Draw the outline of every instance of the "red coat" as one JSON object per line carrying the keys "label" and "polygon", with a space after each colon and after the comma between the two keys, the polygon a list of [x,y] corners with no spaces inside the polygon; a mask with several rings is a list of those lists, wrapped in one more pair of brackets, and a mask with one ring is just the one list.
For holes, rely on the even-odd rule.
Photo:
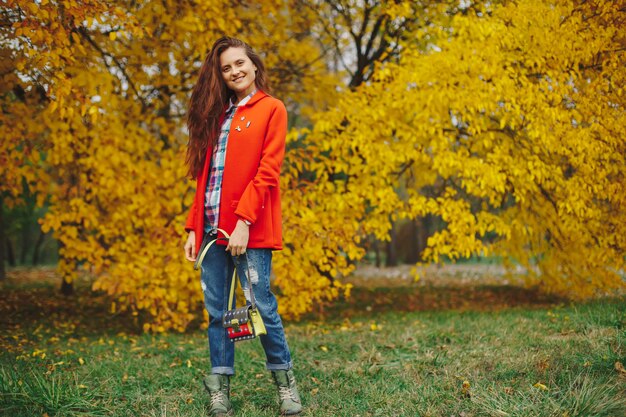
{"label": "red coat", "polygon": [[[280,171],[284,155],[287,126],[287,112],[284,105],[281,101],[258,90],[247,103],[237,108],[233,117],[229,134],[223,175],[218,227],[231,234],[238,219],[247,220],[251,223],[248,248],[259,248],[282,249],[282,226],[279,181]],[[195,230],[196,248],[199,252],[204,232],[204,212],[205,194],[212,153],[209,149],[206,156],[203,171],[197,180],[195,198],[187,219],[185,230]]]}

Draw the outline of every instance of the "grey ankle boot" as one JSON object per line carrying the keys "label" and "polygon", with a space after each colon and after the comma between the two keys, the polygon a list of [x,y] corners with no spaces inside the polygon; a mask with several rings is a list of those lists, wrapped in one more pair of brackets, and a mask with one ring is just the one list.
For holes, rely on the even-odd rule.
{"label": "grey ankle boot", "polygon": [[210,396],[211,402],[209,413],[210,416],[225,416],[232,415],[232,405],[229,396],[229,375],[212,374],[204,378],[203,383]]}
{"label": "grey ankle boot", "polygon": [[279,391],[280,407],[280,411],[282,415],[292,415],[299,414],[302,410],[302,406],[299,394],[296,385],[295,377],[293,371],[277,370],[279,371],[272,371],[272,375]]}

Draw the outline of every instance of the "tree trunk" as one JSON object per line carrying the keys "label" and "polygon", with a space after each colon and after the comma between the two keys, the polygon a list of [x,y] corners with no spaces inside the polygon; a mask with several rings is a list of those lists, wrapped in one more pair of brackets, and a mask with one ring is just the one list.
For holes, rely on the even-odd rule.
{"label": "tree trunk", "polygon": [[46,235],[41,229],[36,243],[34,247],[33,256],[32,261],[33,265],[38,265],[40,260],[40,254],[41,248],[45,240]]}
{"label": "tree trunk", "polygon": [[[62,276],[62,283],[60,291],[65,296],[69,296],[73,294],[74,290],[73,281],[68,281],[66,276]],[[59,253],[62,253],[62,249],[64,245],[63,242],[59,242]],[[59,262],[65,262],[65,260],[63,260],[60,256]],[[74,265],[74,270],[75,268],[75,263],[71,263]]]}
{"label": "tree trunk", "polygon": [[387,242],[386,249],[386,261],[385,266],[388,267],[397,266],[398,263],[396,245],[397,243],[395,225],[394,223],[390,231],[390,235],[391,241]]}
{"label": "tree trunk", "polygon": [[7,279],[6,278],[5,259],[5,254],[7,250],[7,239],[4,227],[4,218],[3,214],[4,208],[3,202],[4,201],[0,200],[0,281]]}
{"label": "tree trunk", "polygon": [[7,261],[9,265],[10,266],[15,268],[16,264],[15,254],[12,242],[8,237],[9,236],[5,236],[4,242],[5,242],[6,253]]}
{"label": "tree trunk", "polygon": [[419,261],[423,261],[422,254],[425,249],[427,245],[427,240],[431,233],[430,231],[432,223],[432,218],[429,214],[427,216],[419,220],[417,230],[417,243],[418,247]]}
{"label": "tree trunk", "polygon": [[406,262],[413,264],[419,262],[420,258],[420,254],[419,241],[418,235],[420,224],[420,220],[415,219],[410,222],[409,229],[409,238],[407,243],[409,247],[407,253],[407,257]]}
{"label": "tree trunk", "polygon": [[62,283],[61,289],[61,293],[65,296],[69,296],[74,294],[74,289],[73,282],[67,282],[64,276]]}
{"label": "tree trunk", "polygon": [[373,243],[375,254],[375,266],[380,269],[381,263],[380,244],[379,240],[375,237],[372,239],[374,239]]}

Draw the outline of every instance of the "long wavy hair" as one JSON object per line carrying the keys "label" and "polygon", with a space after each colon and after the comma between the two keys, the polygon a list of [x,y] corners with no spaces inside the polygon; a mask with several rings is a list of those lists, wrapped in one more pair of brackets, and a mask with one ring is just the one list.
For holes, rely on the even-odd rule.
{"label": "long wavy hair", "polygon": [[257,68],[255,82],[256,88],[268,93],[270,92],[269,80],[263,63],[260,57],[245,41],[231,37],[225,36],[215,41],[200,69],[198,80],[193,89],[189,104],[189,109],[187,117],[187,125],[189,133],[189,138],[185,162],[188,167],[188,175],[193,179],[197,179],[203,168],[207,151],[215,146],[219,135],[221,117],[229,100],[236,94],[227,87],[221,75],[220,56],[225,50],[232,47],[244,49],[247,56]]}

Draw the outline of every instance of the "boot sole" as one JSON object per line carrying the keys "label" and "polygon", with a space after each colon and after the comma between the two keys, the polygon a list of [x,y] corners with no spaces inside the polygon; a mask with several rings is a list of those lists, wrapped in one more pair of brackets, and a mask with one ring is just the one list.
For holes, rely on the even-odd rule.
{"label": "boot sole", "polygon": [[209,413],[208,415],[211,417],[219,417],[232,416],[234,415],[234,411],[232,408],[227,412]]}

